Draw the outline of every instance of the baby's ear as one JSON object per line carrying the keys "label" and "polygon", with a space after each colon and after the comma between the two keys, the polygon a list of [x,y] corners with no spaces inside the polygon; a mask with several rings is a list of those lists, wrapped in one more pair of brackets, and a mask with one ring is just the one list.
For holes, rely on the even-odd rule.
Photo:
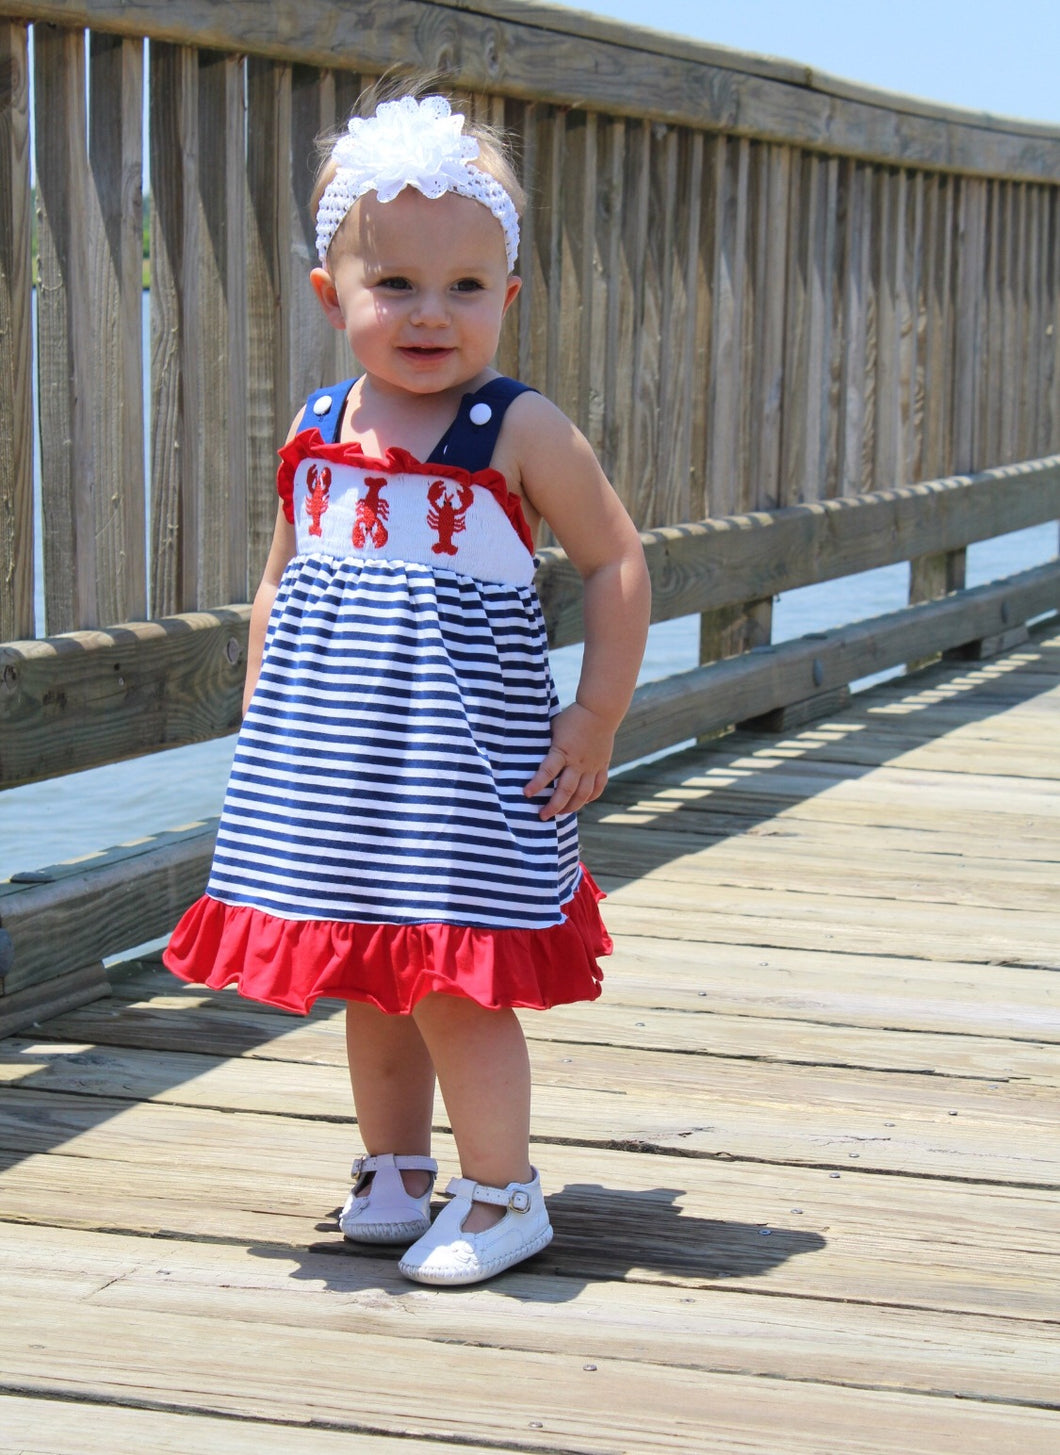
{"label": "baby's ear", "polygon": [[310,281],[314,291],[328,320],[335,329],[345,331],[345,321],[333,279],[329,271],[324,266],[311,269]]}

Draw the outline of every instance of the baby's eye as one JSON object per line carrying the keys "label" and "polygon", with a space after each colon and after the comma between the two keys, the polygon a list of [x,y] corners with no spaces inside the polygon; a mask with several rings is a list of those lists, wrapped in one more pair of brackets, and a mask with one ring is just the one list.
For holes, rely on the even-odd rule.
{"label": "baby's eye", "polygon": [[406,291],[410,289],[412,285],[408,279],[398,276],[381,278],[376,286],[382,288],[392,291]]}
{"label": "baby's eye", "polygon": [[480,280],[471,277],[458,280],[454,286],[456,292],[471,293],[482,290],[483,285]]}

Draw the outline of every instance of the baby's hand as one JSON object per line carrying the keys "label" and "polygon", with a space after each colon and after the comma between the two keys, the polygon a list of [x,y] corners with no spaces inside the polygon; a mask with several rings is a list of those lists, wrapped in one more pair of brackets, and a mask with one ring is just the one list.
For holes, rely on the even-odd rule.
{"label": "baby's hand", "polygon": [[574,702],[552,720],[552,736],[550,749],[537,771],[524,788],[525,797],[531,798],[553,785],[552,795],[538,815],[542,820],[577,811],[585,804],[599,797],[605,787],[615,735],[595,713]]}

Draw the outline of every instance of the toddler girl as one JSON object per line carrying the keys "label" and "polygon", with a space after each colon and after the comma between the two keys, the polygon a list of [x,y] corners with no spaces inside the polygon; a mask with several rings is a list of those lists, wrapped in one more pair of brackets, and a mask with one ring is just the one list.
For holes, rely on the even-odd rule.
{"label": "toddler girl", "polygon": [[[615,731],[630,701],[646,635],[649,589],[639,537],[582,434],[547,400],[492,368],[503,317],[521,287],[514,275],[522,194],[498,141],[453,113],[444,97],[407,94],[351,121],[324,164],[317,186],[318,257],[310,281],[329,321],[345,333],[362,373],[309,397],[281,452],[275,537],[252,612],[245,708],[206,893],[181,919],[164,958],[178,976],[303,1012],[321,995],[346,999],[350,1075],[364,1149],[339,1225],[350,1241],[406,1245],[400,1271],[427,1284],[475,1283],[532,1255],[552,1238],[538,1175],[529,1162],[530,1069],[516,1008],[540,1008],[599,995],[598,957],[612,948],[596,907],[600,894],[579,861],[576,811],[603,792]],[[546,520],[584,580],[585,652],[576,701],[559,712],[547,660],[546,633],[533,584],[535,532]],[[430,1225],[432,1107],[438,1077],[463,1172],[446,1189],[452,1200]]]}

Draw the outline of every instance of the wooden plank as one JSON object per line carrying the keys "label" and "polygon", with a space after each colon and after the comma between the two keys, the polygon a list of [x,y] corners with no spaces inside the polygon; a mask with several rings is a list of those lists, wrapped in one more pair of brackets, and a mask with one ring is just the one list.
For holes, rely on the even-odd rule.
{"label": "wooden plank", "polygon": [[[661,433],[659,411],[662,374],[669,364],[662,351],[664,287],[671,260],[663,251],[662,233],[669,230],[669,222],[655,210],[665,203],[665,189],[660,197],[660,184],[665,184],[668,128],[653,127],[644,129],[641,146],[626,153],[630,168],[644,169],[627,181],[627,195],[636,201],[631,223],[633,244],[639,251],[640,281],[635,306],[639,315],[639,332],[632,360],[634,368],[631,419],[631,456],[628,482],[630,514],[639,525],[652,526],[661,523],[657,513],[661,508],[658,452]],[[643,237],[639,229],[643,219]]]}
{"label": "wooden plank", "polygon": [[247,61],[247,360],[246,405],[247,410],[246,573],[249,587],[254,588],[262,573],[272,538],[277,508],[275,492],[276,450],[287,432],[292,391],[285,343],[284,301],[293,290],[290,211],[281,204],[289,189],[291,114],[291,66],[251,57]]}
{"label": "wooden plank", "polygon": [[[349,1432],[302,1425],[294,1429],[288,1424],[271,1425],[256,1419],[242,1421],[184,1411],[179,1413],[110,1403],[92,1398],[57,1400],[53,1398],[0,1395],[0,1425],[13,1445],[0,1448],[26,1450],[45,1447],[49,1455],[139,1455],[148,1448],[158,1455],[185,1455],[192,1449],[199,1455],[343,1455],[349,1450]],[[436,1455],[437,1441],[393,1437],[357,1430],[357,1442],[362,1455]],[[498,1447],[462,1441],[447,1442],[456,1455],[488,1455]]]}
{"label": "wooden plank", "polygon": [[922,1034],[933,1032],[977,1038],[1001,1033],[1018,1042],[1041,1039],[1051,1045],[1054,1034],[1043,1013],[1043,996],[1048,994],[1048,974],[1040,969],[898,955],[848,951],[834,940],[809,950],[795,946],[760,946],[743,941],[725,943],[724,953],[705,957],[702,947],[646,934],[623,942],[611,979],[621,973],[621,1001],[644,1012],[660,1006],[659,980],[668,981],[666,1002],[687,1014],[705,1011],[755,1020],[766,1014],[788,1021],[841,1026],[910,1027]]}
{"label": "wooden plank", "polygon": [[626,425],[625,391],[628,387],[628,371],[622,363],[624,357],[621,340],[622,306],[629,284],[628,274],[623,272],[623,231],[626,129],[624,121],[613,120],[599,128],[599,172],[597,202],[603,281],[605,290],[597,346],[601,354],[596,369],[601,370],[602,412],[599,456],[604,472],[621,493],[624,484],[618,478],[622,441]]}
{"label": "wooden plank", "polygon": [[1042,381],[1047,369],[1048,338],[1041,317],[1042,305],[1047,296],[1047,287],[1043,264],[1043,204],[1046,200],[1042,187],[1028,187],[1027,191],[1027,225],[1026,230],[1024,284],[1021,299],[1022,325],[1026,340],[1026,350],[1022,361],[1023,387],[1020,433],[1021,453],[1034,453],[1041,434]]}
{"label": "wooden plank", "polygon": [[951,448],[953,402],[949,386],[954,340],[953,277],[953,222],[954,188],[950,178],[929,175],[925,180],[924,347],[924,412],[921,474],[926,477],[943,475],[952,469]]}
{"label": "wooden plank", "polygon": [[98,963],[64,974],[50,977],[42,983],[9,994],[0,976],[0,1038],[18,1034],[53,1018],[110,995],[110,986],[104,967]]}
{"label": "wooden plank", "polygon": [[[357,1435],[363,1430],[417,1436],[489,1439],[497,1420],[495,1401],[479,1395],[483,1383],[504,1388],[504,1425],[512,1431],[548,1427],[546,1450],[639,1451],[770,1451],[781,1427],[793,1455],[821,1449],[820,1438],[840,1449],[869,1424],[877,1451],[928,1451],[956,1443],[970,1455],[987,1455],[1008,1443],[1034,1455],[1045,1450],[1055,1422],[1041,1410],[773,1381],[619,1360],[578,1362],[562,1355],[466,1347],[460,1351],[464,1379],[452,1379],[450,1347],[416,1341],[416,1380],[406,1379],[407,1337],[362,1338],[356,1329],[332,1330],[326,1344],[317,1330],[287,1329],[281,1344],[270,1327],[244,1323],[220,1362],[202,1355],[209,1325],[200,1318],[176,1313],[164,1317],[129,1309],[106,1321],[111,1398],[255,1419],[313,1421]],[[10,1385],[17,1391],[83,1396],[96,1385],[97,1310],[42,1299],[37,1304],[5,1297],[1,1336]]]}
{"label": "wooden plank", "polygon": [[310,269],[317,265],[315,220],[308,208],[316,170],[316,145],[318,137],[336,126],[334,75],[305,64],[294,64],[291,75],[291,104],[290,165],[287,175],[288,196],[280,209],[290,213],[290,295],[285,301],[286,338],[280,342],[288,356],[290,396],[286,407],[283,433],[312,390],[359,372],[359,365],[353,360],[343,334],[331,328],[308,282]]}
{"label": "wooden plank", "polygon": [[559,314],[552,317],[550,332],[554,332],[557,350],[554,400],[594,444],[598,444],[600,432],[590,417],[590,386],[592,357],[593,289],[595,242],[595,203],[597,184],[597,118],[586,112],[571,112],[564,118],[562,159],[557,159],[556,173],[562,172],[565,184],[558,198],[558,272],[554,284],[553,301],[560,305]]}
{"label": "wooden plank", "polygon": [[[526,382],[544,378],[543,363],[536,366],[533,361],[540,344],[540,330],[536,323],[542,307],[541,247],[539,223],[539,202],[536,198],[536,205],[528,207],[520,222],[521,235],[518,269],[523,284],[515,305],[518,309],[518,370],[515,376]],[[525,190],[541,176],[540,119],[541,108],[530,100],[523,108],[512,137],[513,144],[521,162],[520,179]]]}
{"label": "wooden plank", "polygon": [[[691,1156],[714,1157],[736,1148],[760,1161],[842,1170],[857,1160],[860,1170],[1056,1190],[1058,1170],[1048,1136],[1056,1090],[1046,1086],[1009,1082],[1003,1090],[972,1080],[853,1069],[671,1054],[642,1048],[555,1045],[538,1040],[530,1047],[535,1085],[549,1089],[536,1097],[535,1132],[546,1142],[580,1137],[621,1148],[627,1142]],[[120,1085],[122,1100],[310,1119],[321,1105],[344,1106],[348,1081],[346,1068],[275,1061],[236,1061],[170,1051],[160,1068],[156,1052],[122,1048],[63,1046],[9,1038],[0,1049],[0,1081],[8,1097],[76,1097],[107,1102]],[[687,923],[671,896],[655,894],[641,885],[637,902],[665,906],[667,925]],[[628,933],[627,893],[615,893],[609,913],[618,933]],[[719,898],[707,889],[699,938],[709,938]],[[796,897],[772,896],[769,907],[781,918]],[[968,915],[969,934],[979,927]]]}
{"label": "wooden plank", "polygon": [[792,192],[791,245],[787,288],[787,335],[785,341],[782,504],[789,505],[801,500],[818,500],[825,492],[828,472],[827,445],[828,380],[830,364],[832,282],[835,265],[835,223],[837,168],[834,162],[807,154],[801,159],[800,176]]}
{"label": "wooden plank", "polygon": [[698,343],[700,275],[704,138],[699,132],[684,136],[680,152],[677,185],[680,202],[678,225],[679,246],[674,250],[673,281],[676,303],[673,317],[675,370],[668,377],[674,405],[673,429],[675,508],[683,519],[691,519],[702,513],[704,503],[697,487],[695,466],[700,456],[696,443],[700,411]]}
{"label": "wooden plank", "polygon": [[26,24],[0,23],[0,194],[10,201],[0,212],[0,338],[5,342],[0,352],[0,638],[31,637],[34,632],[34,553],[33,478],[31,280],[31,206],[29,152],[29,62]]}
{"label": "wooden plank", "polygon": [[871,224],[871,193],[868,170],[863,166],[847,161],[841,164],[839,180],[840,200],[843,211],[841,232],[843,296],[842,300],[843,322],[840,369],[840,390],[838,406],[836,482],[839,496],[848,496],[868,489],[870,483],[863,470],[866,396],[866,352],[871,283],[870,262]]}
{"label": "wooden plank", "polygon": [[[993,1183],[978,1185],[928,1177],[877,1175],[848,1158],[839,1172],[812,1166],[761,1164],[739,1139],[720,1157],[673,1154],[646,1140],[591,1146],[592,1181],[587,1183],[585,1139],[575,1148],[538,1140],[531,1145],[534,1165],[539,1167],[558,1234],[544,1258],[506,1277],[504,1285],[532,1294],[542,1273],[556,1274],[571,1293],[589,1278],[635,1285],[643,1304],[664,1284],[689,1294],[714,1289],[869,1305],[1037,1320],[1052,1313],[1034,1262],[1051,1254],[1054,1194]],[[345,1251],[334,1224],[357,1135],[346,1122],[232,1113],[116,1099],[47,1096],[45,1124],[40,1095],[10,1087],[0,1106],[0,1130],[9,1161],[0,1181],[4,1221],[223,1244],[256,1244],[304,1255],[308,1244],[330,1253]],[[364,1257],[365,1287],[403,1287],[391,1256],[378,1258]],[[455,1149],[447,1135],[435,1133],[436,1154],[444,1167],[455,1167]],[[60,1149],[76,1136],[77,1199],[69,1197],[72,1158]],[[610,1212],[613,1237],[599,1239],[601,1206]]]}
{"label": "wooden plank", "polygon": [[[501,373],[516,378],[524,378],[520,355],[520,343],[522,331],[521,314],[525,302],[522,291],[504,317],[495,364]],[[526,108],[525,103],[512,99],[493,97],[491,101],[491,110],[498,128],[506,138],[517,177],[522,178],[524,163],[519,140],[522,135]],[[520,219],[520,254],[525,255],[525,220],[531,209],[528,204]],[[337,93],[346,76],[341,71],[336,77]],[[521,276],[523,268],[519,259],[515,271]],[[336,102],[340,116],[343,109]]]}
{"label": "wooden plank", "polygon": [[894,908],[866,898],[773,894],[767,889],[736,890],[724,887],[677,896],[670,886],[629,888],[604,877],[602,887],[609,892],[608,922],[612,932],[625,935],[654,935],[709,944],[753,943],[766,947],[808,948],[822,940],[856,946],[861,953],[950,958],[953,937],[965,934],[976,937],[976,954],[985,961],[997,959],[1034,967],[1048,964],[1056,949],[1055,923],[1045,911],[1002,914],[995,910],[942,913],[937,906],[906,907],[897,923]]}
{"label": "wooden plank", "polygon": [[875,402],[874,461],[872,479],[874,488],[888,490],[907,483],[899,466],[901,422],[900,417],[900,365],[898,311],[898,293],[904,247],[906,181],[904,173],[880,171],[876,179],[876,216],[874,272],[876,343],[874,394]]}
{"label": "wooden plank", "polygon": [[1021,417],[1024,407],[1024,373],[1026,366],[1027,339],[1023,303],[1026,263],[1026,187],[1020,183],[1007,187],[1008,199],[1005,221],[1004,275],[1005,279],[1002,347],[1003,373],[1000,390],[1002,407],[999,447],[1002,459],[1017,458],[1024,432],[1021,427]]}
{"label": "wooden plank", "polygon": [[[473,1290],[461,1297],[482,1344],[584,1358],[587,1347],[610,1359],[640,1360],[648,1340],[657,1363],[675,1364],[693,1357],[696,1367],[709,1371],[834,1381],[839,1370],[845,1382],[890,1389],[1040,1402],[1047,1393],[1048,1335],[1044,1325],[880,1308],[871,1309],[788,1299],[773,1322],[759,1300],[719,1289],[689,1300],[680,1288],[660,1289],[647,1307],[619,1284],[588,1282],[577,1299],[565,1298],[561,1281],[542,1272],[537,1278],[555,1297],[523,1300],[518,1321],[506,1316],[506,1299],[494,1288]],[[284,1328],[342,1329],[353,1305],[366,1335],[392,1338],[413,1320],[416,1341],[445,1342],[451,1335],[451,1313],[446,1300],[423,1300],[386,1278],[389,1298],[371,1300],[364,1287],[365,1262],[358,1258],[335,1259],[319,1248],[295,1257],[277,1248],[266,1261],[245,1250],[190,1243],[145,1261],[142,1244],[133,1238],[10,1226],[11,1240],[1,1256],[7,1292],[26,1299],[35,1281],[43,1296],[88,1303],[106,1324],[121,1310],[154,1311],[161,1320],[175,1312],[206,1320],[222,1317],[236,1286],[242,1318],[271,1327],[281,1341]],[[290,1299],[289,1281],[300,1272],[305,1285],[302,1299]],[[923,1356],[911,1362],[902,1337],[923,1343]]]}
{"label": "wooden plank", "polygon": [[164,934],[168,934],[185,908],[204,891],[215,829],[212,823],[171,831],[105,854],[101,863],[81,864],[81,872],[58,875],[45,883],[25,885],[3,894],[0,923],[11,944],[2,981],[5,996]]}
{"label": "wooden plank", "polygon": [[88,265],[92,279],[93,316],[91,366],[95,400],[96,474],[95,514],[97,623],[120,622],[144,616],[147,610],[146,574],[143,349],[143,246],[142,177],[143,47],[140,41],[93,33],[90,40],[89,121],[91,184],[87,194],[98,221],[91,231]]}
{"label": "wooden plank", "polygon": [[655,223],[648,234],[653,247],[658,249],[655,269],[659,285],[659,350],[657,418],[663,425],[657,432],[653,454],[656,478],[652,511],[653,523],[689,518],[688,462],[683,449],[687,410],[685,405],[693,380],[681,368],[686,352],[684,278],[688,229],[689,179],[683,175],[682,134],[670,127],[658,139],[658,155],[652,166],[651,210]]}
{"label": "wooden plank", "polygon": [[961,178],[956,204],[955,271],[955,328],[953,374],[953,467],[958,470],[967,470],[983,463],[977,452],[976,421],[980,379],[982,341],[981,316],[988,189],[984,182],[968,178]]}
{"label": "wooden plank", "polygon": [[753,283],[751,293],[753,299],[750,390],[752,427],[749,432],[749,479],[754,482],[753,510],[772,510],[781,504],[781,429],[784,370],[784,330],[792,158],[792,149],[774,146],[754,146],[751,155],[750,199]]}
{"label": "wooden plank", "polygon": [[198,168],[199,144],[196,53],[191,49],[153,41],[150,48],[150,133],[152,189],[151,228],[152,285],[151,290],[151,542],[151,615],[166,616],[195,604],[203,450],[201,361],[196,345],[200,324],[199,289],[195,263],[199,250]]}
{"label": "wooden plank", "polygon": [[[405,0],[399,15],[385,0],[365,0],[353,14],[336,13],[326,0],[276,6],[266,0],[241,0],[221,14],[209,0],[187,0],[162,12],[149,0],[35,0],[34,13],[42,19],[325,66],[338,54],[359,68],[377,72],[399,63],[428,68],[446,61],[463,86],[638,115],[711,129],[723,128],[836,154],[858,155],[891,164],[1060,181],[1060,140],[1049,126],[992,118],[859,86],[789,63],[765,60],[581,16],[567,17],[552,8],[502,0],[493,6],[487,23],[471,5],[440,0]],[[19,15],[25,0],[2,0],[0,14]],[[629,65],[630,49],[639,53],[636,66]]]}
{"label": "wooden plank", "polygon": [[736,514],[743,504],[740,487],[745,441],[741,436],[740,425],[744,387],[745,331],[751,321],[745,317],[749,172],[750,147],[748,141],[716,137],[712,144],[714,247],[712,294],[712,342],[709,372],[709,411],[707,431],[707,514],[717,516]]}
{"label": "wooden plank", "polygon": [[[623,966],[633,961],[620,950],[607,967],[604,999],[590,1006],[555,1007],[546,1016],[525,1011],[520,1017],[530,1042],[646,1048],[679,1054],[805,1065],[902,1071],[948,1078],[973,1077],[1002,1084],[1013,1080],[1057,1087],[1060,1081],[1055,1048],[1060,1032],[1037,1019],[1035,1043],[1023,1037],[1017,1046],[999,1032],[963,1036],[957,1032],[899,1028],[899,1006],[891,1000],[891,1025],[858,1027],[858,1011],[841,1024],[828,1023],[805,1003],[802,1018],[774,1014],[760,983],[766,976],[748,976],[745,983],[754,993],[740,1013],[641,1005],[639,994],[624,991]],[[132,981],[111,970],[113,994],[104,1001],[67,1008],[33,1029],[35,1041],[59,1041],[150,1050],[345,1065],[346,1051],[341,1012],[306,1020],[279,1019],[273,1011],[235,996],[165,984],[163,975],[140,977],[145,989],[138,995]],[[1042,973],[1023,972],[1035,982],[1019,1029],[1025,1029],[1042,1003]],[[997,997],[1007,992],[1011,973],[990,988]],[[847,972],[861,990],[865,967]],[[917,1022],[916,1002],[903,1007],[908,1021]]]}
{"label": "wooden plank", "polygon": [[221,603],[248,599],[253,590],[247,578],[247,309],[246,194],[244,65],[242,59],[200,49],[197,59],[198,134],[209,142],[201,147],[195,177],[200,223],[193,266],[198,285],[200,318],[193,346],[198,352],[197,371],[201,384],[201,416],[196,424],[206,444],[201,453],[201,502],[197,520],[196,575],[193,597],[182,603],[184,609],[211,608]]}
{"label": "wooden plank", "polygon": [[6,674],[0,700],[4,737],[0,755],[0,782],[23,782],[139,754],[151,749],[204,740],[231,732],[239,723],[250,607],[240,606],[141,623],[129,623],[106,632],[78,633],[31,642],[12,643],[0,649],[0,673]]}
{"label": "wooden plank", "polygon": [[992,182],[985,187],[985,208],[980,309],[982,313],[981,368],[974,383],[977,414],[975,444],[977,459],[985,463],[999,462],[1003,380],[1004,262],[1004,234],[1003,221],[1008,190],[1003,182]]}
{"label": "wooden plank", "polygon": [[[1027,860],[996,864],[996,878],[992,879],[985,843],[978,853],[959,859],[949,868],[950,893],[947,898],[947,865],[938,853],[892,850],[888,862],[861,870],[849,864],[855,834],[798,831],[751,834],[748,848],[721,836],[707,839],[700,849],[680,831],[668,831],[664,822],[624,832],[610,819],[607,840],[594,856],[593,872],[623,882],[635,876],[640,882],[671,886],[679,898],[688,884],[704,882],[718,886],[764,888],[783,881],[786,892],[821,893],[821,886],[842,879],[842,887],[829,892],[838,902],[852,896],[861,900],[902,901],[916,918],[923,905],[943,904],[946,911],[963,905],[972,911],[997,910],[1004,916],[1022,910],[1034,913],[1050,907],[1049,880],[1054,865],[1030,861],[1033,844],[1029,844]],[[880,768],[893,792],[909,789],[909,771]],[[933,777],[923,770],[911,781],[931,795]],[[868,823],[861,829],[866,842],[878,843],[875,827]],[[1037,820],[1044,833],[1055,815],[1045,812]],[[821,793],[845,786],[841,780],[818,788]],[[946,778],[958,769],[954,763],[941,771]],[[847,877],[841,877],[844,860],[848,866]],[[974,835],[969,835],[971,849],[977,848]]]}
{"label": "wooden plank", "polygon": [[1060,370],[1057,366],[1054,344],[1060,321],[1060,268],[1057,263],[1060,252],[1060,237],[1056,236],[1055,226],[1060,206],[1060,200],[1053,189],[1043,189],[1041,258],[1044,286],[1040,307],[1044,357],[1040,377],[1042,393],[1039,412],[1040,438],[1051,438],[1054,432],[1060,433]]}
{"label": "wooden plank", "polygon": [[689,377],[697,382],[691,398],[692,422],[690,441],[690,513],[694,519],[707,517],[709,491],[710,365],[713,330],[713,307],[712,288],[715,221],[714,204],[714,188],[711,183],[712,151],[707,137],[699,135],[697,157],[699,206],[695,251],[689,258],[692,296],[695,300],[694,316],[690,319],[692,330],[692,364]]}
{"label": "wooden plank", "polygon": [[647,303],[645,278],[648,252],[652,150],[650,128],[645,121],[626,125],[622,160],[624,165],[621,252],[623,282],[618,328],[620,357],[618,408],[621,421],[615,467],[615,482],[623,502],[641,528],[648,523],[637,513],[642,483],[643,462],[640,451],[642,397]]}
{"label": "wooden plank", "polygon": [[920,172],[910,174],[907,179],[902,272],[899,281],[899,342],[902,382],[900,397],[901,448],[900,463],[903,482],[925,479],[923,464],[924,409],[925,251],[924,226],[925,200],[925,176]]}
{"label": "wooden plank", "polygon": [[96,480],[93,400],[97,381],[91,370],[91,313],[87,289],[88,232],[94,217],[88,207],[84,33],[39,24],[35,29],[35,105],[39,255],[38,324],[39,392],[46,629],[51,633],[99,625],[95,596],[96,564],[95,521]]}

